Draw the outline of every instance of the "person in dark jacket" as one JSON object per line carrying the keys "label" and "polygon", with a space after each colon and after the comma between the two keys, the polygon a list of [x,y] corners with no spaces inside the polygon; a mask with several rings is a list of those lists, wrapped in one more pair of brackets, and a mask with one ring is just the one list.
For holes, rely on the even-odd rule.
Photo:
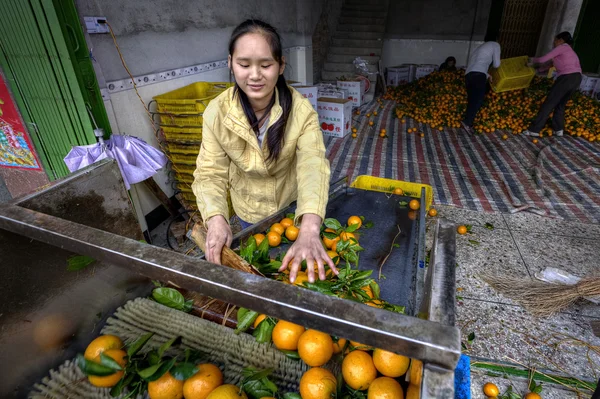
{"label": "person in dark jacket", "polygon": [[449,56],[445,61],[445,62],[440,65],[439,70],[440,71],[455,71],[457,70],[455,57]]}

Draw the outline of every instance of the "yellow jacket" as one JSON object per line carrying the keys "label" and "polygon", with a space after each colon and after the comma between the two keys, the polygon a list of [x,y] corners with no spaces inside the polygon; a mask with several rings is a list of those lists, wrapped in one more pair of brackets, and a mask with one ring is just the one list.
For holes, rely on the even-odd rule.
{"label": "yellow jacket", "polygon": [[[308,100],[292,88],[292,108],[288,120],[282,150],[276,162],[264,162],[268,155],[266,132],[261,149],[237,97],[233,99],[232,87],[210,102],[203,115],[202,143],[198,158],[192,188],[204,221],[216,215],[222,215],[229,221],[226,191],[230,190],[232,205],[237,215],[246,222],[255,223],[277,212],[297,199],[296,223],[303,214],[312,213],[324,218],[328,197],[330,171],[317,114]],[[282,113],[276,88],[276,99],[269,118],[269,127],[281,117]]]}

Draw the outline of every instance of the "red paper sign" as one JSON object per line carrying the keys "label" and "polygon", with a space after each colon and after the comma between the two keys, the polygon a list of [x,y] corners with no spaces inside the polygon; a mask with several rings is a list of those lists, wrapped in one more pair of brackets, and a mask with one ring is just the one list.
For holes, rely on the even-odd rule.
{"label": "red paper sign", "polygon": [[34,148],[26,132],[17,109],[11,97],[6,84],[2,75],[0,75],[0,166],[14,168],[33,170],[40,170],[41,168],[34,152]]}

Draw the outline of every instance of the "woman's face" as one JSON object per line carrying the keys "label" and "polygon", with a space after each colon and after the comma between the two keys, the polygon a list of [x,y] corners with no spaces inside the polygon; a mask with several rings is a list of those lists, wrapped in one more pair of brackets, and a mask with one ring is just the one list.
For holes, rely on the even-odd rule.
{"label": "woman's face", "polygon": [[566,43],[561,39],[555,38],[553,43],[554,47],[556,47],[560,45]]}
{"label": "woman's face", "polygon": [[447,63],[449,67],[454,67],[455,63],[455,61],[453,60],[449,60],[448,63]]}
{"label": "woman's face", "polygon": [[256,33],[252,33],[241,36],[237,41],[233,52],[233,56],[229,55],[228,64],[234,75],[235,81],[240,88],[248,97],[252,104],[262,105],[266,101],[270,100],[280,74],[282,74],[285,68],[285,61],[283,58],[280,65],[274,58],[268,43],[263,35]]}

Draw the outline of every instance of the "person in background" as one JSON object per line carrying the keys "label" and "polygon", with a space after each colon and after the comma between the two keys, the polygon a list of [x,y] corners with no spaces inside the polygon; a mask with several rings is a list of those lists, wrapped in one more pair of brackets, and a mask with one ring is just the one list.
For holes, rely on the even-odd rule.
{"label": "person in background", "polygon": [[440,71],[455,71],[457,70],[456,65],[456,61],[455,57],[449,56],[445,61],[445,62],[440,65],[439,70]]}
{"label": "person in background", "polygon": [[[317,264],[319,279],[325,280],[325,263],[337,275],[337,269],[323,247],[320,237],[320,230],[325,214],[328,197],[330,170],[317,114],[308,100],[287,84],[283,75],[285,64],[280,37],[274,27],[260,20],[247,20],[234,29],[229,44],[228,64],[236,84],[209,102],[203,116],[202,140],[192,186],[202,218],[207,229],[206,252],[207,261],[220,264],[222,248],[232,244],[232,233],[229,223],[227,196],[229,190],[233,207],[244,228],[281,210],[297,199],[295,224],[299,223],[299,235],[284,257],[280,271],[290,268],[290,281],[294,282],[303,259],[310,265]],[[308,280],[315,282],[314,268],[308,267]]]}
{"label": "person in background", "polygon": [[487,35],[484,43],[475,50],[472,54],[467,67],[465,77],[468,102],[466,113],[461,124],[464,130],[468,133],[473,133],[472,126],[476,116],[483,103],[487,88],[487,80],[491,81],[491,77],[488,73],[490,66],[497,69],[500,65],[500,59],[501,49],[500,44],[495,41],[496,36]]}
{"label": "person in background", "polygon": [[565,119],[564,116],[566,105],[573,94],[579,89],[582,78],[582,71],[578,56],[572,48],[573,38],[569,32],[561,32],[555,37],[553,50],[541,57],[531,59],[529,64],[544,64],[549,62],[553,63],[557,73],[557,77],[552,87],[540,109],[536,117],[524,134],[530,136],[540,136],[540,132],[543,128],[551,112],[554,111],[552,119],[552,127],[555,136],[563,136]]}

